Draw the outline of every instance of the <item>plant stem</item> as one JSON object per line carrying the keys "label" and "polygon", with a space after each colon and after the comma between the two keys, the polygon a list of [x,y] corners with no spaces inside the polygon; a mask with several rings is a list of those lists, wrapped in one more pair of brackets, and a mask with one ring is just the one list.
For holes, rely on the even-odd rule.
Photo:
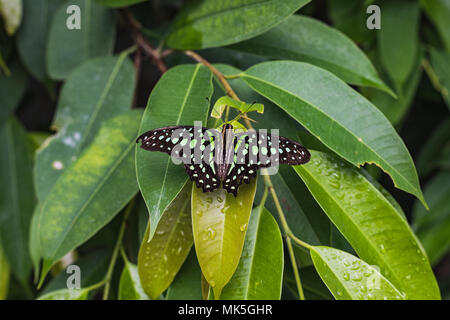
{"label": "plant stem", "polygon": [[[300,299],[304,300],[304,296],[297,265],[295,258],[291,240],[308,249],[311,249],[310,245],[295,237],[289,227],[275,190],[273,186],[269,175],[265,174],[267,169],[263,169],[261,174],[264,174],[264,179],[266,187],[263,197],[264,203],[267,197],[267,193],[270,192],[274,201],[287,241],[287,245],[295,275]],[[227,95],[236,100],[241,101],[229,84],[225,76],[210,63],[198,54],[192,51],[188,50],[183,52],[205,66],[210,69],[213,74],[217,77],[224,87]],[[253,129],[249,118],[245,117],[242,117],[249,129]],[[240,75],[232,75],[227,78],[236,78]]]}
{"label": "plant stem", "polygon": [[289,253],[292,266],[296,283],[300,300],[305,300],[304,294],[298,269],[292,244],[290,236],[286,236],[286,241]]}
{"label": "plant stem", "polygon": [[205,66],[217,77],[224,87],[227,95],[228,95],[234,99],[240,101],[240,100],[225,78],[223,74],[210,63],[202,57],[196,53],[192,51],[188,50],[187,49],[184,53]]}
{"label": "plant stem", "polygon": [[[161,73],[165,73],[167,71],[167,67],[162,59],[162,56],[159,49],[154,49],[150,43],[145,37],[142,32],[142,25],[134,17],[129,10],[125,9],[120,11],[125,21],[130,27],[132,31],[133,37],[136,44],[138,46],[152,59],[153,63],[157,66]],[[169,55],[171,51],[165,53]]]}
{"label": "plant stem", "polygon": [[424,59],[423,58],[422,65],[422,66],[429,78],[434,88],[443,95],[443,96],[448,95],[448,91],[446,95],[445,91],[445,88],[443,88],[439,80],[439,78],[436,74],[429,62],[428,60]]}
{"label": "plant stem", "polygon": [[104,280],[105,287],[103,293],[103,300],[107,300],[108,298],[110,288],[111,284],[111,280],[118,255],[122,242],[128,218],[134,206],[134,197],[126,208],[121,226],[119,232],[119,233],[113,252],[109,266],[106,274]]}

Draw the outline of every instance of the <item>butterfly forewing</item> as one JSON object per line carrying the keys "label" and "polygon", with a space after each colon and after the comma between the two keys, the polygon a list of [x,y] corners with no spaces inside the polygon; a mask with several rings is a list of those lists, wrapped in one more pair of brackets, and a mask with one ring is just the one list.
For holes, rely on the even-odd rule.
{"label": "butterfly forewing", "polygon": [[269,134],[264,130],[257,131],[252,130],[242,133],[232,133],[232,126],[228,124],[222,128],[222,134],[217,130],[200,127],[188,126],[177,126],[161,128],[149,131],[140,136],[137,140],[142,142],[141,147],[147,150],[164,152],[183,162],[186,171],[191,180],[195,182],[198,188],[202,188],[204,192],[212,191],[220,187],[221,183],[223,188],[236,196],[240,185],[244,182],[248,183],[257,176],[257,169],[276,166],[280,164],[297,165],[308,162],[311,154],[300,144],[290,139],[273,134]]}
{"label": "butterfly forewing", "polygon": [[137,142],[141,141],[141,148],[150,151],[157,151],[164,152],[170,155],[175,159],[184,163],[185,170],[191,180],[195,182],[198,188],[202,188],[204,192],[208,191],[212,191],[220,187],[220,182],[217,178],[214,169],[215,146],[214,142],[218,134],[217,130],[202,127],[190,126],[172,126],[151,130],[141,135],[137,140]]}

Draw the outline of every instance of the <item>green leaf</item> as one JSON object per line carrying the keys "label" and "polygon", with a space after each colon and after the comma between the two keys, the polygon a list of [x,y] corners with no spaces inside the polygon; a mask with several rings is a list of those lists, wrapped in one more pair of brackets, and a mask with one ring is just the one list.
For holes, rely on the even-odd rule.
{"label": "green leaf", "polygon": [[193,237],[191,225],[190,202],[190,197],[191,183],[188,182],[173,201],[166,209],[159,223],[153,238],[149,239],[150,227],[148,226],[139,252],[138,261],[138,270],[142,285],[145,291],[151,299],[156,299],[167,289],[174,279],[177,273],[188,255],[193,243]]}
{"label": "green leaf", "polygon": [[213,108],[210,116],[215,118],[220,119],[224,110],[227,106],[232,107],[241,112],[241,113],[245,113],[255,111],[259,113],[264,113],[264,105],[259,103],[247,103],[242,101],[238,101],[233,99],[228,96],[223,96],[216,101]]}
{"label": "green leaf", "polygon": [[378,38],[378,45],[381,61],[386,71],[394,83],[397,91],[401,89],[413,70],[418,52],[419,46],[418,31],[420,11],[418,2],[400,1],[386,1],[382,2],[381,19],[382,28],[377,32]]}
{"label": "green leaf", "polygon": [[96,0],[99,4],[107,7],[118,8],[130,6],[135,4],[148,1],[146,0]]}
{"label": "green leaf", "polygon": [[426,13],[434,24],[438,32],[444,43],[446,49],[450,54],[450,33],[447,31],[450,30],[450,2],[447,0],[420,0],[420,4]]}
{"label": "green leaf", "polygon": [[80,155],[83,150],[90,144],[103,122],[129,109],[132,102],[135,85],[135,72],[132,64],[123,52],[119,57],[111,57],[97,58],[89,61],[76,68],[64,84],[58,103],[57,112],[52,126],[60,131],[57,134],[48,139],[37,152],[34,174],[37,195],[40,201],[44,200],[57,180]]}
{"label": "green leaf", "polygon": [[34,77],[41,81],[45,80],[47,78],[46,71],[46,62],[45,57],[46,47],[51,19],[56,11],[61,2],[60,0],[41,0],[37,1],[33,0],[23,0],[24,4],[23,17],[21,26],[17,34],[17,38],[16,39],[18,51],[22,61],[26,67]]}
{"label": "green leaf", "polygon": [[[204,126],[209,108],[207,99],[210,99],[213,91],[211,71],[200,65],[179,65],[166,72],[161,78],[152,91],[140,127],[141,134],[149,130],[166,126],[181,125],[194,125],[194,121],[201,121]],[[187,176],[182,165],[175,165],[172,161],[170,156],[164,153],[147,151],[136,145],[136,167],[138,183],[150,215],[150,228],[149,239],[152,238],[164,211],[183,187],[187,180]]]}
{"label": "green leaf", "polygon": [[238,265],[244,244],[245,236],[249,222],[253,202],[256,189],[256,178],[248,184],[241,184],[237,197],[227,192],[223,189],[218,189],[209,193],[204,193],[193,184],[192,191],[192,221],[193,225],[194,241],[198,259],[202,272],[206,279],[213,289],[215,298],[219,300],[222,289],[230,280]]}
{"label": "green leaf", "polygon": [[425,196],[431,209],[428,212],[416,203],[413,208],[414,223],[414,227],[417,232],[419,238],[422,242],[425,249],[432,264],[436,264],[439,260],[450,248],[450,237],[448,236],[450,231],[450,172],[446,171],[442,171],[437,174],[427,185],[425,189]]}
{"label": "green leaf", "polygon": [[118,295],[118,300],[149,300],[148,296],[145,293],[141,285],[139,276],[137,266],[133,264],[126,260],[120,279]]}
{"label": "green leaf", "polygon": [[[47,47],[47,71],[50,78],[60,80],[66,78],[72,70],[84,61],[90,58],[101,56],[110,55],[113,49],[116,29],[115,24],[116,20],[114,11],[103,7],[91,0],[68,0],[59,7],[52,20],[49,33]],[[74,21],[76,13],[67,14],[67,8],[72,5],[80,6],[80,29],[70,29],[66,26]]]}
{"label": "green leaf", "polygon": [[441,159],[443,151],[450,149],[450,119],[447,118],[435,129],[424,145],[420,151],[417,161],[417,166],[419,174],[423,176],[430,173],[439,163]]}
{"label": "green leaf", "polygon": [[195,249],[193,248],[190,252],[183,265],[169,288],[168,288],[166,296],[166,300],[202,300],[202,294],[201,281],[202,275],[201,270],[196,257]]}
{"label": "green leaf", "polygon": [[256,36],[274,27],[309,2],[311,0],[285,0],[281,6],[278,1],[264,0],[237,0],[233,1],[217,0],[213,2],[209,1],[197,2],[199,1],[189,1],[181,10],[178,14],[167,40],[167,44],[171,47],[178,49],[198,49],[222,46],[239,42]]}
{"label": "green leaf", "polygon": [[356,166],[360,166],[365,163],[375,163],[391,176],[396,187],[415,195],[425,204],[413,162],[404,144],[390,123],[376,107],[334,75],[320,68],[304,63],[288,61],[263,62],[242,73],[242,78],[256,91],[275,103],[301,124],[329,148]]}
{"label": "green leaf", "polygon": [[40,250],[44,259],[41,282],[51,266],[68,252],[87,240],[114,217],[136,193],[138,188],[134,173],[134,156],[133,151],[139,123],[142,113],[137,110],[133,110],[122,114],[106,122],[102,127],[92,143],[72,166],[66,170],[45,199],[42,204],[38,226]]}
{"label": "green leaf", "polygon": [[422,75],[421,56],[423,55],[419,55],[416,60],[417,60],[412,73],[405,82],[403,87],[398,90],[396,99],[386,93],[371,89],[372,88],[364,88],[363,94],[379,109],[380,109],[393,125],[399,124],[407,113],[414,99]]}
{"label": "green leaf", "polygon": [[40,264],[40,260],[42,256],[39,238],[39,225],[41,210],[41,203],[38,202],[35,208],[31,218],[30,224],[30,228],[29,243],[28,243],[30,254],[31,259],[34,270],[34,281],[37,282],[39,278]]}
{"label": "green leaf", "polygon": [[35,197],[32,178],[32,158],[31,149],[28,138],[25,131],[17,120],[12,116],[0,131],[1,146],[0,157],[0,242],[2,243],[5,254],[13,273],[22,283],[26,283],[29,274],[31,270],[31,263],[28,244],[30,222],[35,203]]}
{"label": "green leaf", "polygon": [[344,1],[340,0],[327,0],[328,13],[335,27],[348,36],[354,41],[359,44],[365,44],[370,43],[373,39],[376,31],[368,29],[366,23],[368,16],[366,11],[370,1],[352,0],[348,0]]}
{"label": "green leaf", "polygon": [[[450,109],[450,98],[449,94],[450,90],[450,53],[443,52],[430,47],[431,66],[432,64],[433,69],[436,74],[440,87],[440,91],[449,109]],[[450,1],[449,3],[449,9],[450,7]]]}
{"label": "green leaf", "polygon": [[260,36],[244,42],[231,46],[232,49],[276,59],[288,59],[308,62],[316,65],[336,74],[343,80],[352,84],[377,88],[393,95],[392,91],[387,87],[379,77],[371,62],[359,48],[356,44],[339,31],[328,26],[318,20],[306,16],[294,15],[285,20],[281,24]]}
{"label": "green leaf", "polygon": [[11,36],[15,34],[20,25],[22,17],[22,0],[0,0],[0,14],[3,18],[4,24],[5,29],[8,35]]}
{"label": "green leaf", "polygon": [[372,265],[378,265],[382,274],[401,292],[409,299],[439,299],[440,295],[438,287],[424,250],[410,228],[406,220],[372,183],[362,176],[357,169],[335,156],[319,152],[311,151],[311,162],[304,165],[294,167],[314,197],[332,221],[353,247],[361,259]]}
{"label": "green leaf", "polygon": [[237,268],[231,279],[224,288],[220,297],[222,299],[227,300],[280,300],[281,294],[284,262],[283,253],[283,243],[277,223],[270,213],[262,207],[258,207],[253,210],[249,221],[245,239],[243,251]]}
{"label": "green leaf", "polygon": [[391,282],[381,275],[376,267],[372,266],[352,255],[343,251],[328,247],[320,246],[314,246],[311,250],[311,256],[315,266],[320,276],[336,299],[341,300],[403,300],[404,298]]}
{"label": "green leaf", "polygon": [[16,60],[10,65],[10,75],[5,75],[4,73],[0,73],[0,129],[8,119],[13,112],[18,106],[25,92],[27,85],[27,80],[26,75],[23,69],[20,64]]}
{"label": "green leaf", "polygon": [[54,291],[44,295],[38,298],[38,300],[86,300],[88,295],[89,291],[88,289],[59,289],[61,290]]}
{"label": "green leaf", "polygon": [[0,300],[3,300],[7,298],[8,294],[9,287],[10,273],[10,268],[4,253],[4,251],[1,244],[0,245]]}

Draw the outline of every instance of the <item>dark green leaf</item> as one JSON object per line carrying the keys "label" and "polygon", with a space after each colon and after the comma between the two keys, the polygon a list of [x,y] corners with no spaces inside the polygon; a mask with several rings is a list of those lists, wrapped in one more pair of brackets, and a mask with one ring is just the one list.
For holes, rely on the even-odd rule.
{"label": "dark green leaf", "polygon": [[450,149],[450,119],[446,119],[434,130],[430,137],[423,146],[420,151],[417,161],[417,167],[420,175],[425,175],[431,172],[439,163],[441,159],[443,151]]}
{"label": "dark green leaf", "polygon": [[56,10],[61,3],[61,0],[41,0],[37,1],[33,0],[24,0],[24,5],[23,20],[16,39],[19,53],[24,64],[33,76],[41,81],[47,78],[46,71],[46,60],[45,60],[48,32],[51,20]]}
{"label": "dark green leaf", "polygon": [[288,59],[308,62],[314,64],[334,73],[346,82],[357,85],[368,86],[377,88],[392,94],[391,90],[383,83],[370,61],[360,49],[348,38],[340,32],[317,20],[304,16],[294,15],[285,20],[281,24],[260,36],[244,42],[231,46],[234,49],[245,52],[277,59]]}
{"label": "dark green leaf", "polygon": [[279,300],[281,296],[282,281],[283,275],[283,243],[280,231],[275,220],[267,210],[261,207],[257,207],[252,212],[249,222],[245,239],[243,251],[237,268],[231,279],[224,288],[220,297],[222,299],[227,300]]}
{"label": "dark green leaf", "polygon": [[446,171],[442,171],[435,176],[426,186],[424,194],[430,207],[430,211],[427,211],[416,203],[413,208],[414,226],[417,233],[422,242],[432,264],[437,263],[442,256],[450,249],[450,209],[450,172]]}
{"label": "dark green leaf", "polygon": [[450,54],[450,4],[448,0],[420,0],[420,4],[426,13],[433,22],[441,37],[447,50]]}
{"label": "dark green leaf", "polygon": [[[113,49],[116,29],[115,22],[115,13],[111,10],[103,7],[91,0],[69,0],[62,4],[59,8],[52,19],[47,46],[47,69],[49,76],[53,79],[65,79],[73,69],[86,60],[93,57],[102,56],[111,54]],[[69,29],[65,23],[73,21],[71,17],[74,13],[68,14],[66,9],[71,5],[75,5],[79,6],[81,14],[81,22],[80,29]]]}
{"label": "dark green leaf", "polygon": [[197,49],[215,47],[231,44],[254,37],[268,30],[281,22],[311,0],[285,0],[281,6],[278,1],[264,0],[237,0],[233,1],[217,0],[213,2],[209,1],[197,2],[199,1],[189,1],[182,9],[179,13],[167,41],[168,45],[174,48],[181,49]]}
{"label": "dark green leaf", "polygon": [[117,8],[130,6],[138,3],[147,1],[149,0],[96,0],[98,3],[104,6],[108,7]]}
{"label": "dark green leaf", "polygon": [[432,48],[430,50],[431,64],[435,73],[440,86],[440,91],[449,109],[450,109],[450,95],[449,97],[450,91],[450,53],[446,53]]}
{"label": "dark green leaf", "polygon": [[378,46],[382,64],[395,85],[397,92],[401,89],[413,70],[418,52],[418,30],[420,13],[419,4],[416,2],[411,2],[403,0],[397,1],[384,1],[382,4],[381,14],[382,28],[377,32],[378,38]]}
{"label": "dark green leaf", "polygon": [[0,232],[1,242],[12,271],[21,282],[25,283],[31,270],[31,263],[29,251],[29,231],[31,218],[36,200],[35,199],[32,177],[32,160],[31,147],[26,133],[19,122],[12,116],[0,131],[1,146],[0,159]]}
{"label": "dark green leaf", "polygon": [[20,101],[24,95],[27,83],[26,75],[21,66],[16,60],[10,65],[10,75],[6,75],[0,72],[0,129],[8,119],[13,112],[18,106]]}

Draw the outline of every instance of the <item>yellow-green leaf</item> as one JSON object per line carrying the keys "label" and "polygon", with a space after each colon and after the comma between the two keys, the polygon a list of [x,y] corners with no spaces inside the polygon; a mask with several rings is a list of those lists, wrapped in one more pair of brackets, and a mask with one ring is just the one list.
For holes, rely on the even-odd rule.
{"label": "yellow-green leaf", "polygon": [[2,248],[1,243],[0,244],[0,300],[2,300],[6,298],[8,294],[10,275],[10,269]]}
{"label": "yellow-green leaf", "polygon": [[352,255],[340,250],[323,246],[315,246],[311,248],[311,256],[317,271],[324,282],[333,295],[338,300],[403,300],[404,298],[400,292],[379,271],[376,266],[372,266]]}
{"label": "yellow-green leaf", "polygon": [[193,243],[193,239],[191,223],[190,204],[190,197],[191,183],[188,182],[173,201],[164,212],[153,237],[149,240],[150,227],[148,226],[139,252],[138,263],[138,270],[142,286],[145,291],[151,299],[157,299],[163,291],[167,289],[174,279],[177,273],[188,255]]}
{"label": "yellow-green leaf", "polygon": [[137,266],[128,261],[125,261],[125,265],[120,278],[118,293],[118,300],[147,300],[149,299],[142,287],[139,276]]}
{"label": "yellow-green leaf", "polygon": [[61,290],[54,291],[44,295],[38,298],[38,300],[86,300],[88,295],[89,291],[88,289],[59,289]]}
{"label": "yellow-green leaf", "polygon": [[134,172],[134,153],[135,141],[142,112],[138,110],[132,110],[119,115],[107,121],[102,127],[92,143],[71,167],[63,173],[42,203],[39,215],[38,230],[41,254],[44,260],[41,282],[50,266],[72,249],[86,241],[111,220],[137,192],[138,188]]}
{"label": "yellow-green leaf", "polygon": [[213,289],[215,298],[219,300],[222,289],[230,280],[238,265],[244,244],[245,236],[247,230],[253,202],[256,190],[256,179],[254,179],[248,184],[242,184],[239,189],[237,197],[227,192],[223,189],[218,189],[212,192],[204,193],[193,184],[192,191],[192,219],[195,247],[202,272],[206,279]]}
{"label": "yellow-green leaf", "polygon": [[11,36],[14,35],[20,24],[22,17],[22,0],[0,0],[0,14],[3,18],[5,25],[6,33]]}

